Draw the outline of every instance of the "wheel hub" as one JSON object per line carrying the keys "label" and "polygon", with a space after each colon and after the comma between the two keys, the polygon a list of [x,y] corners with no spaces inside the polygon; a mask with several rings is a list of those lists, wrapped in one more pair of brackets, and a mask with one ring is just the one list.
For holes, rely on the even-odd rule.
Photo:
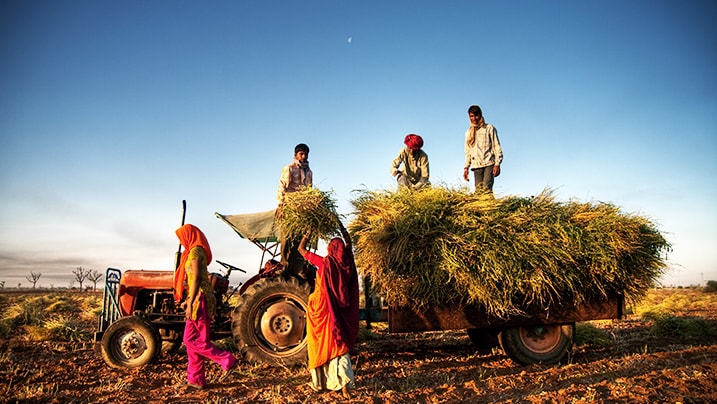
{"label": "wheel hub", "polygon": [[142,336],[134,332],[128,332],[122,336],[119,340],[119,344],[121,351],[126,358],[130,359],[134,359],[139,357],[148,349],[146,343],[142,337]]}
{"label": "wheel hub", "polygon": [[545,353],[549,352],[559,344],[561,336],[560,330],[560,326],[538,326],[536,327],[522,327],[520,331],[520,337],[523,344],[533,352],[538,353]]}
{"label": "wheel hub", "polygon": [[302,341],[305,327],[306,319],[303,311],[294,304],[288,301],[281,301],[268,306],[261,317],[260,329],[264,339],[275,347],[279,349],[298,344]]}

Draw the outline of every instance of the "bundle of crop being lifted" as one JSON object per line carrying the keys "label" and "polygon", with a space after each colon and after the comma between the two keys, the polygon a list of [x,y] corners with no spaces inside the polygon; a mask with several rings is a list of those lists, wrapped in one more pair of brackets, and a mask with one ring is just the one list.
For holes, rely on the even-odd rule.
{"label": "bundle of crop being lifted", "polygon": [[323,192],[315,188],[311,187],[303,190],[285,194],[278,223],[279,229],[282,234],[292,239],[297,239],[302,237],[310,228],[314,242],[318,238],[329,239],[339,233],[339,217],[336,211],[336,204],[332,197],[330,192]]}
{"label": "bundle of crop being lifted", "polygon": [[641,297],[665,270],[664,257],[670,246],[651,221],[638,215],[621,213],[616,206],[606,203],[557,202],[549,189],[534,197],[508,196],[494,199],[490,193],[472,193],[465,189],[456,190],[435,187],[417,191],[408,190],[372,192],[364,191],[353,202],[356,216],[349,227],[354,239],[356,261],[363,274],[371,277],[373,283],[390,304],[420,308],[425,305],[456,304],[477,304],[485,307],[488,314],[500,317],[523,313],[521,307],[533,304],[543,307],[566,302],[580,303],[602,298],[612,293],[621,293],[629,300]]}

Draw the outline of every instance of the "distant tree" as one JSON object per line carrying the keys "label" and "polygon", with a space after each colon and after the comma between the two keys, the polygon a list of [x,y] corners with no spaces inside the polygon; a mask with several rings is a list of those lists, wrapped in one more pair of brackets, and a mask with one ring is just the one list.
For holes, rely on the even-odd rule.
{"label": "distant tree", "polygon": [[96,270],[92,270],[91,273],[88,274],[87,279],[92,282],[93,282],[93,286],[92,291],[95,292],[97,283],[99,281],[102,279],[103,275],[102,273]]}
{"label": "distant tree", "polygon": [[703,290],[705,291],[703,292],[712,293],[717,292],[717,281],[713,280],[710,280],[706,282],[706,285]]}
{"label": "distant tree", "polygon": [[0,281],[0,289],[4,289],[5,283],[5,281]]}
{"label": "distant tree", "polygon": [[79,289],[82,290],[84,281],[87,279],[90,274],[90,270],[84,268],[80,266],[80,267],[75,268],[77,269],[72,271],[72,272],[74,276],[74,280],[76,280],[79,284]]}
{"label": "distant tree", "polygon": [[17,286],[18,289],[21,289],[21,283],[19,282]]}
{"label": "distant tree", "polygon": [[30,282],[32,283],[32,288],[34,289],[36,288],[36,284],[39,280],[42,275],[41,273],[37,272],[30,272],[32,273],[28,276],[26,276],[26,279]]}

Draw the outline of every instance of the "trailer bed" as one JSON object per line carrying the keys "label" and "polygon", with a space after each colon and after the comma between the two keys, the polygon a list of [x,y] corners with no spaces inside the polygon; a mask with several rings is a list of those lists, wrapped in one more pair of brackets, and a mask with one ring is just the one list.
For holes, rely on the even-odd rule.
{"label": "trailer bed", "polygon": [[545,309],[540,307],[526,307],[524,316],[515,316],[504,318],[499,318],[488,316],[483,308],[476,306],[464,306],[458,307],[445,305],[417,310],[406,306],[388,307],[388,322],[389,332],[397,333],[466,329],[479,328],[497,328],[551,324],[560,324],[584,321],[611,319],[619,319],[623,317],[624,299],[623,295],[611,295],[604,299],[592,301],[581,305],[565,304]]}

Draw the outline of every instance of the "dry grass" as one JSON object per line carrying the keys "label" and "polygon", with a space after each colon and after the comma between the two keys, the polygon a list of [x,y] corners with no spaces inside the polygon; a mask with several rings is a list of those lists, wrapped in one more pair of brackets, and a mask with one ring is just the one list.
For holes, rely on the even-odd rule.
{"label": "dry grass", "polygon": [[[352,358],[357,387],[350,402],[360,403],[473,402],[674,402],[714,402],[714,373],[717,368],[717,353],[714,337],[681,340],[679,334],[662,337],[644,320],[627,319],[594,322],[601,330],[592,325],[578,328],[577,347],[569,364],[518,366],[496,351],[489,353],[477,352],[464,331],[397,334],[388,334],[384,324],[375,323],[373,330],[361,330],[362,337]],[[186,380],[186,356],[180,353],[160,356],[159,360],[140,369],[120,370],[107,367],[89,341],[94,325],[83,324],[88,336],[81,342],[28,342],[22,326],[0,341],[0,403],[33,402],[82,402],[105,403],[123,402],[210,403],[246,402],[279,403],[328,403],[343,402],[338,394],[315,393],[305,385],[310,376],[305,368],[274,368],[263,365],[254,366],[242,361],[234,379],[223,383],[215,383],[222,369],[214,364],[207,366],[207,376],[211,386],[208,390],[186,393],[182,387]],[[701,310],[715,294],[703,296],[697,291],[682,289],[658,290],[650,289],[642,302],[674,307],[668,302],[682,302],[684,294],[698,305],[674,305],[678,313],[694,313]],[[29,301],[25,296],[9,295],[4,307]],[[716,303],[702,313],[714,325]],[[82,302],[88,295],[73,295],[73,300]],[[45,299],[49,307],[55,299]]]}
{"label": "dry grass", "polygon": [[299,239],[310,229],[313,239],[320,238],[327,240],[335,236],[340,235],[338,223],[340,219],[336,211],[336,203],[331,192],[324,192],[314,188],[309,188],[305,190],[285,194],[278,223],[281,234],[291,239]]}
{"label": "dry grass", "polygon": [[476,194],[463,189],[433,188],[416,191],[407,190],[374,192],[366,191],[353,201],[357,217],[349,226],[355,242],[357,265],[369,276],[390,304],[418,307],[441,304],[480,304],[491,314],[499,317],[521,313],[521,307],[530,304],[545,306],[566,301],[580,302],[603,297],[612,292],[622,293],[629,299],[639,299],[665,270],[664,254],[671,248],[652,222],[638,215],[622,213],[618,207],[605,203],[558,202],[549,190],[531,198],[512,196],[494,199],[491,194]]}
{"label": "dry grass", "polygon": [[98,315],[101,311],[99,300],[96,296],[87,296],[60,294],[49,294],[43,295],[19,296],[11,301],[3,311],[0,317],[0,334],[6,335],[17,330],[23,330],[25,335],[32,341],[79,341],[87,338],[80,322],[95,323]]}
{"label": "dry grass", "polygon": [[635,314],[641,316],[648,312],[664,314],[685,315],[691,315],[696,312],[709,311],[717,306],[717,294],[713,293],[705,293],[698,289],[682,289],[680,293],[676,293],[671,289],[653,289],[640,301],[627,308]]}

